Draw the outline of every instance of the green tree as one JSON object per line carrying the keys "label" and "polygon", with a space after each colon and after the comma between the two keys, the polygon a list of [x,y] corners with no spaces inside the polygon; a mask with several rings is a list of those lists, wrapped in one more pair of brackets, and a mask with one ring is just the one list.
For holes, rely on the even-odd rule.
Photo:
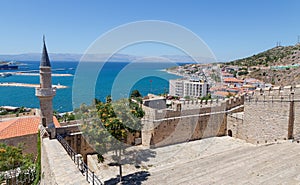
{"label": "green tree", "polygon": [[226,97],[226,98],[230,98],[231,97],[235,95],[230,92],[229,91]]}
{"label": "green tree", "polygon": [[3,143],[0,143],[0,171],[4,171],[17,168],[18,167],[26,168],[34,166],[33,165],[33,155],[31,154],[27,154],[23,155],[22,150],[22,145],[20,145],[17,147],[7,145]]}
{"label": "green tree", "polygon": [[[34,158],[32,154],[23,154],[22,151],[22,144],[17,147],[7,145],[3,143],[0,143],[0,171],[17,170],[17,168],[21,171],[17,177],[17,181],[21,183],[26,185],[28,184],[32,184],[32,183],[34,179],[28,179],[29,173],[33,176],[35,175],[34,169],[35,167],[34,162]],[[4,174],[0,175],[0,183],[5,178]],[[12,183],[12,182],[10,178],[8,178],[8,184]]]}
{"label": "green tree", "polygon": [[130,97],[132,98],[141,97],[142,97],[142,96],[138,90],[133,90],[131,93]]}
{"label": "green tree", "polygon": [[207,100],[211,99],[211,94],[209,92],[206,96],[199,98],[202,100]]}
{"label": "green tree", "polygon": [[34,185],[38,185],[40,181],[41,175],[41,142],[40,131],[38,131],[37,146],[37,155],[35,167],[36,175],[35,173],[35,178],[33,183]]}
{"label": "green tree", "polygon": [[140,118],[144,116],[144,113],[141,107],[136,103],[130,100],[126,99],[121,99],[117,101],[113,102],[109,95],[106,99],[106,103],[99,101],[94,106],[89,109],[87,116],[82,117],[83,122],[82,129],[83,133],[87,138],[90,144],[94,146],[94,147],[98,153],[98,159],[100,162],[104,160],[103,155],[104,154],[110,151],[114,151],[115,155],[114,159],[117,163],[119,167],[120,181],[122,180],[122,166],[121,159],[126,147],[125,143],[127,138],[127,133],[133,133],[141,130],[141,122]]}

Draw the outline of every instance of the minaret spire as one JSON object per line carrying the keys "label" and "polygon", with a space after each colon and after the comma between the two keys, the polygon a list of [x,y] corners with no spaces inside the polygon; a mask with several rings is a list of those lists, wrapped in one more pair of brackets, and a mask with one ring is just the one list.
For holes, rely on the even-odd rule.
{"label": "minaret spire", "polygon": [[51,66],[47,50],[45,42],[45,37],[43,34],[43,47],[42,56],[41,60],[40,67],[51,67]]}

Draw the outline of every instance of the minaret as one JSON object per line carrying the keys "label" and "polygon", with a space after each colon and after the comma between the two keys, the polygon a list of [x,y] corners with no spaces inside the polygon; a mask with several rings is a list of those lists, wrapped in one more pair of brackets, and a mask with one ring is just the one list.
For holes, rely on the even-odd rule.
{"label": "minaret", "polygon": [[36,95],[39,99],[40,103],[40,110],[41,124],[45,127],[46,127],[48,132],[50,133],[50,138],[52,139],[56,137],[55,128],[53,121],[53,113],[52,100],[56,93],[55,89],[53,88],[52,87],[51,70],[51,66],[47,51],[46,45],[45,43],[45,39],[43,36],[43,51],[40,63],[40,87],[36,88]]}

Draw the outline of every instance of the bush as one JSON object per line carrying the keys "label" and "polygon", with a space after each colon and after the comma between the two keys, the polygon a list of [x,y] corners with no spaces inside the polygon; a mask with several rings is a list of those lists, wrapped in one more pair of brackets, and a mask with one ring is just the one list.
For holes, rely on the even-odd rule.
{"label": "bush", "polygon": [[237,73],[239,75],[237,76],[246,75],[248,74],[248,71],[240,71]]}
{"label": "bush", "polygon": [[39,183],[41,176],[41,142],[40,131],[38,131],[37,147],[37,158],[35,166],[36,168],[36,172],[35,179],[33,183],[35,185],[39,184]]}

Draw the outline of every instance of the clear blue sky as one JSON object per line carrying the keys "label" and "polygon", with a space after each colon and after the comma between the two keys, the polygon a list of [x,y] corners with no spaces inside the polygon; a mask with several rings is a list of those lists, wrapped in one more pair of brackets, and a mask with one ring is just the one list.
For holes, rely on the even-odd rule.
{"label": "clear blue sky", "polygon": [[[224,61],[251,55],[260,51],[274,47],[277,41],[281,41],[281,45],[292,45],[296,43],[298,34],[300,35],[300,0],[185,0],[150,0],[146,1],[136,0],[109,0],[105,1],[97,0],[92,1],[66,0],[17,0],[0,0],[0,54],[13,54],[35,52],[41,52],[41,45],[42,35],[45,33],[49,52],[52,53],[83,53],[94,40],[104,33],[115,27],[132,21],[151,20],[158,20],[169,21],[183,26],[191,30],[204,40],[213,51],[220,61]],[[128,49],[127,52],[144,55],[147,50],[156,50],[157,54],[175,54],[170,50],[165,50],[158,49],[153,46],[145,46],[144,50],[142,46],[136,49]]]}

